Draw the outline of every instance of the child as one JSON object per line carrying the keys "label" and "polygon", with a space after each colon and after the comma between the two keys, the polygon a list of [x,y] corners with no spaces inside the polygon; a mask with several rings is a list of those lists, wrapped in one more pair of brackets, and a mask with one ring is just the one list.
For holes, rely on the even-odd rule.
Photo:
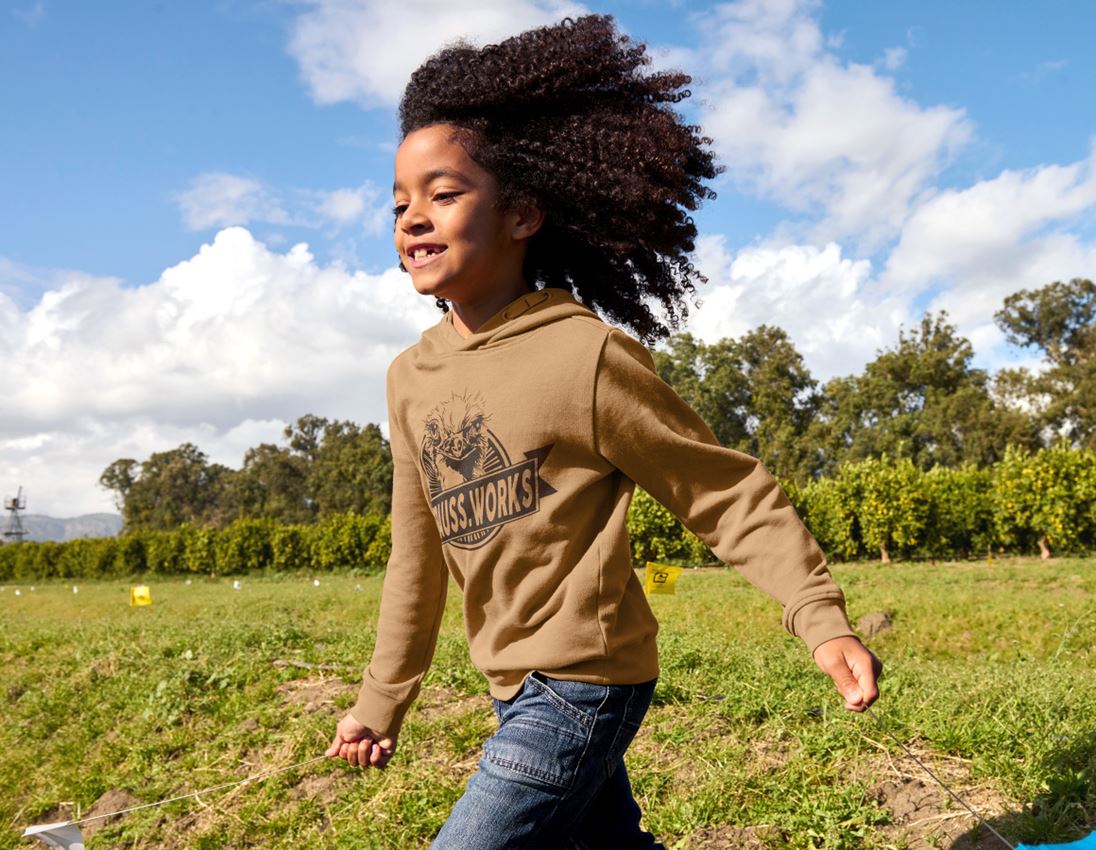
{"label": "child", "polygon": [[696,231],[687,213],[712,194],[701,182],[717,174],[704,139],[667,107],[688,95],[684,74],[641,72],[645,48],[616,35],[610,17],[589,16],[528,32],[482,50],[460,45],[441,51],[414,72],[400,106],[402,141],[395,158],[395,245],[417,292],[436,298],[447,314],[390,366],[387,393],[394,470],[392,552],[384,583],[375,649],[356,704],[340,723],[327,754],[360,766],[384,767],[393,755],[401,722],[432,659],[450,574],[460,586],[471,658],[489,681],[500,729],[487,741],[477,770],[432,846],[437,849],[662,847],[641,826],[622,758],[650,703],[657,675],[656,622],[631,564],[625,517],[635,483],[676,513],[716,554],[785,605],[784,625],[801,638],[855,712],[875,700],[878,663],[854,636],[821,552],[774,480],[755,459],[721,447],[699,417],[655,374],[648,349],[592,312],[651,340],[666,336],[685,314],[685,299],[701,276],[688,262]]}

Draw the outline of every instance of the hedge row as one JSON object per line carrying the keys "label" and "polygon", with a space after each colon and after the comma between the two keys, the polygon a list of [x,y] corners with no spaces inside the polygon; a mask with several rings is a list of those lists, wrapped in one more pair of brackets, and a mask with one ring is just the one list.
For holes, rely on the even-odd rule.
{"label": "hedge row", "polygon": [[[937,468],[922,472],[908,460],[873,459],[844,465],[836,477],[813,482],[804,487],[784,484],[786,493],[806,525],[832,560],[941,558],[950,559],[990,554],[1065,554],[1096,550],[1096,452],[1058,446],[1033,453],[1010,448],[1002,461],[991,468]],[[644,492],[637,492],[629,522],[634,560],[639,563],[649,560],[696,564],[713,559],[700,541],[686,530],[676,518]]]}
{"label": "hedge row", "polygon": [[[831,559],[958,558],[991,553],[1062,554],[1096,550],[1096,452],[1056,447],[1032,453],[1012,448],[993,468],[936,468],[924,473],[907,460],[874,459],[844,465],[837,476],[800,487],[785,484],[790,501]],[[391,550],[390,517],[337,515],[314,525],[280,525],[271,520],[241,519],[222,531],[185,525],[173,531],[132,533],[116,538],[84,539],[61,543],[28,543],[0,546],[0,580],[197,573],[240,574],[258,570],[383,572]],[[648,494],[637,489],[628,517],[633,560],[696,564],[715,560],[705,545]]]}
{"label": "hedge row", "polygon": [[283,525],[264,519],[241,519],[222,530],[184,525],[172,531],[138,532],[113,538],[80,539],[62,543],[25,543],[0,547],[0,580],[39,578],[86,578],[148,574],[243,574],[258,570],[290,571],[355,569],[365,572],[382,572],[391,550],[391,526],[389,517],[344,514],[310,525]]}

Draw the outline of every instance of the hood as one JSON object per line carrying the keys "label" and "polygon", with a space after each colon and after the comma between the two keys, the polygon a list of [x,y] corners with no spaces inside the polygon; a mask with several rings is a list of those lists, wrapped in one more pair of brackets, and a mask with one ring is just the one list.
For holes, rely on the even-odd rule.
{"label": "hood", "polygon": [[455,328],[451,311],[438,323],[423,333],[419,347],[420,353],[426,356],[440,356],[448,353],[473,351],[490,348],[553,323],[577,316],[597,318],[595,313],[575,300],[569,292],[555,288],[545,288],[527,294],[509,304],[489,319],[472,335],[464,337]]}

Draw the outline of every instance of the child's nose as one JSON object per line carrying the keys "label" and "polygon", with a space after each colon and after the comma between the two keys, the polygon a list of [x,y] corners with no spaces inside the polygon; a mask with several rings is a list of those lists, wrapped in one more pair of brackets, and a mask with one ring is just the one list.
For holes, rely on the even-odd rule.
{"label": "child's nose", "polygon": [[400,217],[401,226],[408,231],[419,229],[429,224],[429,220],[423,205],[411,202]]}

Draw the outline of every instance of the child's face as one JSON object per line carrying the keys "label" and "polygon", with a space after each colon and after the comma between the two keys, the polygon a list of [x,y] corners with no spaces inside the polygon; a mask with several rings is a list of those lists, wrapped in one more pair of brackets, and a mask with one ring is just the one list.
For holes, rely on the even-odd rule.
{"label": "child's face", "polygon": [[525,234],[518,215],[497,210],[498,192],[495,177],[475,162],[453,137],[454,127],[445,124],[426,127],[408,134],[395,154],[395,245],[418,293],[444,298],[455,304],[471,304],[513,286],[515,276],[520,283]]}

